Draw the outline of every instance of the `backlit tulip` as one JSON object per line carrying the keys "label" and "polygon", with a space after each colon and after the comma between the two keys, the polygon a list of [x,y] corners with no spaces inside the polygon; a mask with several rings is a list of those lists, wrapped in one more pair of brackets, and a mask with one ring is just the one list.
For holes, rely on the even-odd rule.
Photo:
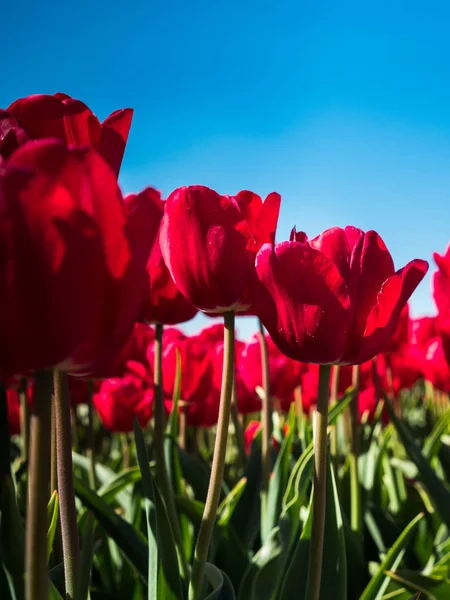
{"label": "backlit tulip", "polygon": [[26,135],[29,139],[56,138],[64,141],[68,144],[80,146],[85,145],[95,148],[112,169],[117,177],[119,172],[131,124],[133,113],[132,109],[124,109],[115,111],[101,123],[88,107],[82,102],[62,93],[51,95],[41,94],[25,97],[17,100],[7,108],[7,112],[11,113],[18,121],[24,132],[15,134],[18,141]]}
{"label": "backlit tulip", "polygon": [[334,227],[308,242],[305,235],[293,232],[292,241],[264,245],[256,257],[256,271],[261,286],[254,288],[254,300],[258,314],[278,348],[288,356],[301,362],[356,364],[369,360],[383,348],[391,337],[402,309],[428,269],[428,263],[417,258],[395,273],[391,256],[380,236],[374,231],[364,232],[354,227],[339,228]]}
{"label": "backlit tulip", "polygon": [[173,325],[187,321],[193,318],[197,312],[196,308],[183,296],[176,286],[168,269],[162,257],[159,239],[160,224],[164,213],[164,203],[159,192],[151,188],[147,188],[138,194],[131,194],[125,197],[125,202],[128,211],[133,212],[135,220],[139,221],[142,212],[150,210],[152,214],[152,226],[147,228],[147,235],[151,240],[151,249],[147,264],[147,282],[141,310],[140,318],[149,323],[154,323],[158,322],[167,325]]}
{"label": "backlit tulip", "polygon": [[274,242],[280,202],[280,196],[272,192],[263,203],[259,196],[250,192],[241,192],[235,196],[223,196],[206,187],[199,186],[177,188],[167,199],[165,214],[162,222],[160,240],[163,257],[179,290],[197,308],[206,312],[248,311],[251,306],[249,285],[253,271],[256,253],[265,242]]}
{"label": "backlit tulip", "polygon": [[130,238],[122,198],[114,173],[93,148],[68,148],[65,143],[54,139],[28,143],[18,149],[2,164],[0,172],[0,235],[2,242],[0,265],[0,334],[1,338],[0,363],[8,373],[24,373],[31,369],[55,368],[83,373],[92,372],[123,345],[131,331],[140,307],[145,284],[145,262],[140,241]]}
{"label": "backlit tulip", "polygon": [[436,337],[437,338],[431,339],[427,347],[423,368],[425,377],[426,380],[430,381],[435,388],[444,392],[450,392],[450,368],[445,358],[442,342],[440,338]]}

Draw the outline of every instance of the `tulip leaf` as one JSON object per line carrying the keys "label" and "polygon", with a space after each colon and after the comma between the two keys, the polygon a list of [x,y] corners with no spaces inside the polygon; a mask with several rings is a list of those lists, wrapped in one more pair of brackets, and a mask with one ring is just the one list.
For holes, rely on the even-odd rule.
{"label": "tulip leaf", "polygon": [[77,576],[75,595],[75,600],[88,600],[89,596],[89,589],[94,549],[94,542],[95,524],[93,514],[89,511],[85,523],[81,542],[80,565]]}
{"label": "tulip leaf", "polygon": [[414,438],[405,424],[398,419],[386,394],[384,394],[386,407],[390,417],[399,435],[408,454],[419,470],[423,483],[435,507],[445,524],[450,528],[450,492],[443,482],[439,479],[429,463],[422,453]]}
{"label": "tulip leaf", "polygon": [[389,583],[389,577],[386,572],[399,564],[403,556],[407,544],[411,536],[423,516],[423,512],[414,518],[406,527],[386,554],[384,559],[379,566],[375,574],[370,581],[361,595],[360,600],[378,600],[384,593]]}
{"label": "tulip leaf", "polygon": [[[326,535],[322,557],[322,573],[320,595],[321,600],[332,598],[339,600],[347,600],[347,583],[346,554],[344,528],[337,488],[331,463],[328,456],[327,467],[325,528]],[[306,588],[309,553],[312,525],[312,504],[314,491],[312,491],[308,516],[302,533],[294,549],[293,555],[286,572],[281,582],[281,591],[278,600],[287,600],[294,597],[301,599],[306,598]]]}
{"label": "tulip leaf", "polygon": [[428,600],[448,600],[450,597],[450,582],[448,579],[426,576],[417,572],[409,570],[401,570],[394,573],[387,570],[387,575],[393,580],[411,592],[419,592],[425,595]]}
{"label": "tulip leaf", "polygon": [[148,547],[143,536],[113,510],[108,503],[107,503],[92,490],[84,485],[79,478],[74,477],[74,487],[76,496],[80,499],[82,503],[90,509],[103,529],[114,541],[137,571],[140,576],[146,581],[148,568]]}
{"label": "tulip leaf", "polygon": [[59,522],[59,499],[57,491],[55,490],[52,495],[48,504],[47,511],[47,515],[49,526],[47,534],[47,562],[49,561],[53,548],[53,544],[57,527]]}
{"label": "tulip leaf", "polygon": [[289,412],[288,425],[288,432],[283,441],[280,452],[279,452],[269,484],[266,513],[263,518],[261,536],[263,544],[273,527],[278,526],[278,521],[281,513],[283,496],[285,492],[285,488],[288,481],[291,456],[291,449],[295,423],[295,405],[292,404]]}
{"label": "tulip leaf", "polygon": [[236,596],[230,580],[226,574],[211,563],[205,563],[205,579],[211,588],[212,586],[212,591],[206,596],[204,600],[235,600]]}
{"label": "tulip leaf", "polygon": [[[260,591],[262,586],[257,581],[263,570],[269,571],[270,577],[269,576],[268,587],[266,586],[264,592],[264,598],[270,597],[270,594],[275,591],[276,579],[273,575],[275,571],[273,567],[278,565],[282,551],[279,528],[277,527],[270,532],[263,545],[253,558],[246,571],[239,586],[238,597],[239,600],[256,600],[256,594]],[[265,583],[268,578],[263,576]]]}
{"label": "tulip leaf", "polygon": [[172,530],[170,525],[165,506],[150,470],[147,452],[143,433],[139,423],[135,417],[134,424],[134,431],[138,461],[141,470],[144,493],[144,502],[147,518],[147,525],[149,549],[148,580],[148,600],[157,600],[161,598],[169,600],[182,600],[183,596],[182,585],[179,572],[177,553]]}
{"label": "tulip leaf", "polygon": [[450,409],[449,409],[441,415],[433,428],[433,429],[426,439],[423,448],[423,455],[430,461],[438,454],[442,441],[442,437],[448,429],[450,425]]}

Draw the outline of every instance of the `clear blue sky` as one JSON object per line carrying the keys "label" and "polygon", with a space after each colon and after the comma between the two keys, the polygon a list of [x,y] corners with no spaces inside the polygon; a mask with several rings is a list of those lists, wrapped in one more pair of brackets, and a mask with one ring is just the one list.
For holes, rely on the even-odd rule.
{"label": "clear blue sky", "polygon": [[[248,187],[261,195],[277,190],[283,197],[278,239],[285,239],[294,224],[312,236],[330,226],[350,224],[379,231],[392,252],[397,268],[416,256],[432,261],[432,251],[443,251],[450,238],[450,10],[447,2],[272,1],[152,0],[145,2],[33,2],[27,0],[2,6],[2,56],[0,107],[5,107],[16,98],[33,93],[65,92],[86,102],[102,119],[115,108],[134,107],[135,116],[120,180],[125,193],[153,184],[166,194],[179,185],[201,183],[228,194]],[[429,275],[411,299],[413,315],[433,312]],[[253,321],[240,325],[241,335],[247,335],[254,326]]]}

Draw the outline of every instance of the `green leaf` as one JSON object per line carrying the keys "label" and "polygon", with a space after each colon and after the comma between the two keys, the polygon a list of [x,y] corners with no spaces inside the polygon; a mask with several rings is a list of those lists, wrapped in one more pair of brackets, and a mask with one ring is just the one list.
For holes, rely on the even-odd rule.
{"label": "green leaf", "polygon": [[222,527],[227,526],[233,514],[235,508],[240,498],[246,487],[247,481],[245,477],[243,477],[237,482],[235,486],[225,498],[220,505],[218,509],[218,525]]}
{"label": "green leaf", "polygon": [[[275,528],[269,534],[264,544],[254,556],[243,577],[239,588],[238,597],[239,600],[256,600],[255,594],[261,590],[261,586],[257,581],[263,570],[267,569],[271,574],[275,573],[273,567],[278,564],[282,550],[279,528]],[[273,576],[269,581],[269,586],[265,588],[265,593],[264,598],[268,597],[266,594],[270,595],[274,590],[276,585],[276,580]],[[267,581],[266,576],[263,580]]]}
{"label": "green leaf", "polygon": [[115,500],[117,495],[119,494],[129,486],[134,484],[141,480],[142,476],[139,467],[131,467],[133,468],[126,469],[121,472],[104,484],[97,490],[98,495],[110,505]]}
{"label": "green leaf", "polygon": [[[209,467],[203,462],[178,447],[178,451],[179,459],[183,476],[186,481],[192,488],[197,499],[205,502],[207,495],[209,485],[210,473]],[[230,491],[225,482],[222,483],[221,498],[222,500]]]}
{"label": "green leaf", "polygon": [[[328,456],[327,465],[326,506],[325,525],[326,536],[323,549],[323,557],[320,596],[321,600],[327,600],[331,598],[338,600],[347,600],[347,579],[345,542],[344,529],[336,483],[330,460]],[[291,598],[306,599],[306,585],[312,524],[312,491],[310,506],[307,520],[301,536],[296,545],[293,556],[282,582],[281,592],[279,596],[279,600],[287,600]]]}
{"label": "green leaf", "polygon": [[144,490],[149,542],[148,589],[148,600],[155,600],[162,599],[167,600],[182,600],[183,596],[182,583],[180,577],[176,547],[165,506],[151,474],[145,442],[142,430],[136,418],[134,424],[134,431],[138,461],[142,476],[142,481]]}
{"label": "green leaf", "polygon": [[424,486],[426,487],[436,509],[445,523],[450,529],[450,492],[440,479],[439,479],[426,459],[405,424],[398,419],[388,398],[384,394],[386,406],[392,421],[400,437],[409,456],[418,467]]}
{"label": "green leaf", "polygon": [[381,597],[385,591],[389,582],[389,577],[385,572],[389,570],[401,559],[405,551],[406,546],[412,534],[423,515],[423,512],[414,518],[403,531],[396,541],[388,551],[384,559],[379,566],[377,571],[368,584],[359,600],[375,600]]}
{"label": "green leaf", "polygon": [[15,600],[23,600],[25,596],[24,583],[24,572],[25,568],[24,563],[25,536],[23,524],[19,511],[17,503],[14,484],[10,476],[4,475],[3,481],[2,498],[2,514],[0,532],[1,554],[4,566],[10,578],[10,587],[12,586],[15,596]]}
{"label": "green leaf", "polygon": [[288,424],[288,433],[284,439],[274,467],[273,473],[270,479],[267,502],[267,510],[262,525],[261,537],[263,543],[273,528],[277,526],[281,512],[282,506],[282,502],[289,476],[289,471],[291,456],[291,449],[295,423],[295,406],[292,402],[289,413]]}
{"label": "green leaf", "polygon": [[204,600],[235,600],[236,596],[232,585],[227,575],[215,566],[209,563],[205,563],[205,579],[212,588],[212,591],[206,596]]}
{"label": "green leaf", "polygon": [[423,455],[430,460],[438,455],[442,441],[442,437],[446,432],[450,425],[450,409],[449,409],[441,415],[435,425],[432,431],[426,439],[423,448]]}
{"label": "green leaf", "polygon": [[49,526],[47,534],[47,564],[52,552],[55,535],[59,520],[59,499],[57,491],[55,490],[52,495],[48,504],[47,515]]}
{"label": "green leaf", "polygon": [[450,581],[443,578],[430,577],[410,570],[403,570],[393,573],[388,571],[387,574],[396,582],[411,592],[422,592],[428,600],[448,600],[450,597]]}
{"label": "green leaf", "polygon": [[99,523],[105,531],[115,542],[138,572],[141,577],[146,581],[148,568],[148,547],[146,542],[142,535],[123,519],[101,498],[92,490],[84,485],[77,477],[74,477],[74,487],[76,496],[80,499],[82,503],[90,509]]}
{"label": "green leaf", "polygon": [[89,588],[92,564],[93,560],[95,523],[93,518],[93,514],[89,511],[85,523],[81,542],[80,565],[77,576],[75,595],[75,600],[88,600],[89,596]]}

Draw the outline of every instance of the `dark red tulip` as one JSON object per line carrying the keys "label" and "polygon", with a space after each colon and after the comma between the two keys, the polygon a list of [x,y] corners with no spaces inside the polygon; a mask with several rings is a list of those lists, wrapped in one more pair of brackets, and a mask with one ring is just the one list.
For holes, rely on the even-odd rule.
{"label": "dark red tulip", "polygon": [[29,140],[29,137],[20,125],[15,116],[7,111],[0,109],[0,157],[7,158],[20,146]]}
{"label": "dark red tulip", "polygon": [[427,347],[423,368],[425,379],[432,383],[435,388],[444,392],[450,392],[450,368],[445,357],[441,338],[437,337],[430,340]]}
{"label": "dark red tulip", "polygon": [[94,395],[94,404],[96,409],[105,428],[113,432],[129,433],[133,431],[133,426],[134,418],[137,418],[142,428],[146,427],[152,415],[153,392],[152,388],[145,387],[142,380],[132,375],[128,375],[122,378],[110,379],[105,380],[102,384],[99,393]]}
{"label": "dark red tulip", "polygon": [[[279,401],[282,409],[288,411],[291,403],[294,399],[294,390],[300,383],[300,376],[303,369],[300,363],[293,361],[281,353],[269,337],[267,336],[267,340],[269,364],[269,377],[270,391],[271,395]],[[255,334],[245,345],[241,354],[237,359],[238,368],[242,371],[242,377],[245,384],[249,391],[253,393],[257,387],[262,387],[261,347],[259,334]],[[260,410],[261,405],[259,402],[259,407],[253,410]]]}
{"label": "dark red tulip", "polygon": [[82,102],[62,93],[52,95],[40,94],[27,97],[17,100],[6,110],[17,119],[23,129],[25,135],[31,139],[56,138],[64,141],[70,145],[82,146],[86,145],[95,148],[112,169],[117,177],[119,172],[131,124],[133,113],[132,109],[124,109],[115,111],[101,123],[88,107]]}
{"label": "dark red tulip", "polygon": [[263,203],[260,197],[250,192],[241,192],[235,196],[223,196],[206,187],[199,186],[177,188],[167,199],[164,218],[162,222],[160,240],[163,257],[179,290],[198,309],[212,313],[222,313],[228,311],[247,311],[251,308],[249,283],[253,272],[256,253],[265,242],[273,242],[279,213],[280,195],[271,193]]}
{"label": "dark red tulip", "polygon": [[131,331],[140,307],[145,283],[145,263],[135,249],[143,245],[129,236],[122,198],[114,173],[93,149],[68,148],[65,143],[54,139],[27,143],[12,154],[0,167],[0,236],[2,247],[0,262],[0,334],[1,340],[0,363],[8,373],[27,373],[30,369],[55,368],[89,374],[123,345]]}
{"label": "dark red tulip", "polygon": [[293,241],[264,245],[256,257],[256,270],[261,286],[254,286],[254,301],[258,314],[278,348],[288,356],[302,362],[356,364],[369,360],[383,348],[391,337],[402,309],[428,269],[426,261],[415,259],[396,273],[391,256],[380,236],[374,231],[365,232],[353,227],[340,228],[334,227],[308,242],[303,234],[293,233]]}
{"label": "dark red tulip", "polygon": [[168,269],[162,257],[159,239],[160,224],[164,213],[164,203],[159,192],[152,188],[147,188],[138,194],[131,194],[125,197],[125,203],[129,210],[133,212],[135,220],[139,222],[141,213],[151,210],[152,214],[152,228],[147,227],[147,234],[151,241],[152,245],[147,264],[147,284],[141,311],[141,319],[149,323],[161,323],[167,325],[175,325],[192,319],[198,311],[181,293],[176,286]]}
{"label": "dark red tulip", "polygon": [[20,407],[19,394],[16,389],[6,389],[7,408],[8,422],[9,428],[9,432],[11,436],[19,435],[21,430],[20,419]]}

